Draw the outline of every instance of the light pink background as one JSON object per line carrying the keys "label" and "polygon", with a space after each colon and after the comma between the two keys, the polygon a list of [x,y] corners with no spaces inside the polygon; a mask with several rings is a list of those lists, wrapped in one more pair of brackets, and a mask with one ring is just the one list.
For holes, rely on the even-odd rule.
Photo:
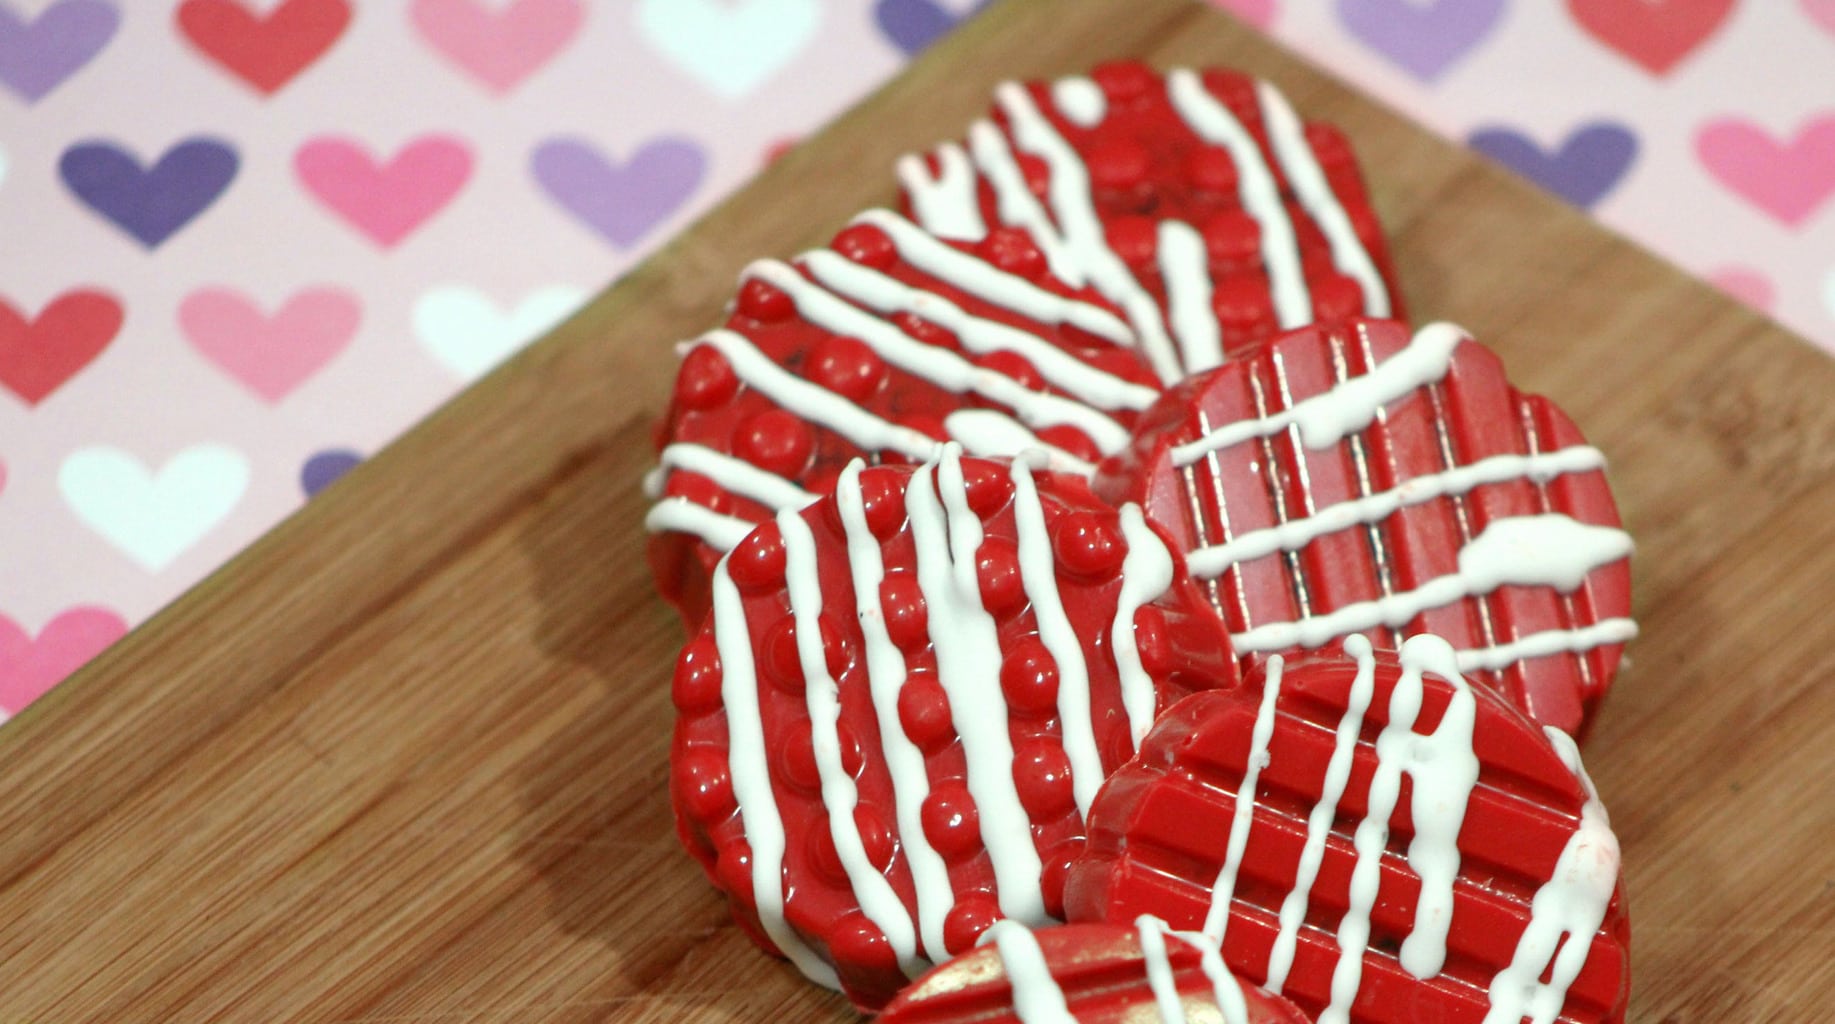
{"label": "light pink background", "polygon": [[[909,0],[616,0],[585,4],[584,26],[547,64],[502,96],[431,47],[410,22],[408,0],[357,2],[355,20],[321,60],[267,98],[202,56],[174,28],[175,2],[119,2],[121,27],[90,63],[33,105],[0,88],[0,298],[29,317],[74,287],[100,287],[126,306],[125,327],[100,357],[34,408],[0,387],[0,721],[127,626],[142,621],[302,504],[301,467],[316,453],[342,448],[369,455],[465,385],[469,376],[415,328],[415,305],[436,289],[468,288],[502,310],[501,354],[540,332],[538,322],[511,323],[511,311],[533,294],[588,296],[752,174],[772,143],[809,132],[898,69],[907,57],[875,17]],[[1835,118],[1835,35],[1816,18],[1822,0],[1745,0],[1710,38],[1666,75],[1653,75],[1579,30],[1562,1],[1513,0],[1442,76],[1426,82],[1344,26],[1347,0],[1221,0],[1328,68],[1457,140],[1483,127],[1509,127],[1553,150],[1577,125],[1606,118],[1636,131],[1638,158],[1593,209],[1600,218],[1704,277],[1739,268],[1774,316],[1835,350],[1835,202],[1790,228],[1729,191],[1701,165],[1693,142],[1706,119],[1740,117],[1783,139],[1816,118]],[[304,287],[346,288],[361,300],[361,323],[348,347],[283,399],[271,402],[200,355],[179,326],[180,301],[202,288],[233,287],[269,313]],[[429,132],[462,138],[476,161],[455,200],[392,250],[379,247],[306,194],[292,163],[306,139],[348,135],[382,158]],[[237,177],[218,201],[153,252],[83,206],[58,178],[58,157],[75,142],[105,137],[150,162],[179,140],[203,134],[231,141],[242,160]],[[707,173],[691,196],[628,249],[607,242],[541,191],[529,168],[537,145],[559,136],[584,138],[615,164],[660,137],[688,138],[707,155]],[[181,452],[246,470],[246,485],[221,512],[200,493],[165,493],[163,505],[129,483],[99,497],[131,526],[158,521],[198,536],[167,564],[149,571],[120,540],[90,526],[60,485],[60,472],[113,448],[155,475]],[[744,19],[741,47],[767,50],[773,70],[750,89],[717,88],[697,62],[720,66],[719,44]],[[675,57],[653,45],[638,24],[646,4],[663,19],[696,19]],[[0,0],[28,19],[52,0]],[[1395,0],[1427,9],[1475,0]],[[475,0],[482,9],[504,10],[512,0]],[[955,0],[939,7],[960,14],[973,3]]]}

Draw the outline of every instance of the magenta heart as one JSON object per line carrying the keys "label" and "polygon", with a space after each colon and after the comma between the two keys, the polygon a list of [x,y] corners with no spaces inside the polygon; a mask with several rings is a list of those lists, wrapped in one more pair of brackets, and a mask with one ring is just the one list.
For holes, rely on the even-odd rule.
{"label": "magenta heart", "polygon": [[1823,29],[1831,33],[1835,33],[1835,0],[1801,0],[1801,5],[1806,15]]}
{"label": "magenta heart", "polygon": [[1279,12],[1275,0],[1210,0],[1212,5],[1228,12],[1257,28],[1265,31],[1271,27]]}
{"label": "magenta heart", "polygon": [[13,716],[126,633],[126,624],[117,612],[97,607],[75,607],[56,615],[34,638],[9,617],[0,614],[0,712]]}
{"label": "magenta heart", "polygon": [[707,156],[698,144],[686,138],[662,138],[643,145],[626,164],[613,164],[588,142],[564,138],[546,141],[533,153],[532,172],[545,192],[573,216],[619,247],[630,247],[677,210],[692,196],[706,172]]}
{"label": "magenta heart", "polygon": [[1338,0],[1338,17],[1349,33],[1423,82],[1433,82],[1486,38],[1500,20],[1505,0],[1432,0],[1424,3],[1412,0]]}
{"label": "magenta heart", "polygon": [[466,183],[473,169],[473,156],[465,142],[449,136],[429,135],[411,142],[385,163],[379,163],[356,142],[335,136],[310,139],[295,154],[295,170],[308,192],[383,248],[397,244],[446,206]]}
{"label": "magenta heart", "polygon": [[496,92],[507,93],[528,76],[541,68],[575,37],[586,16],[579,0],[521,0],[493,9],[474,0],[415,0],[409,15],[422,37],[448,60]]}
{"label": "magenta heart", "polygon": [[302,290],[286,300],[274,314],[266,315],[244,294],[227,288],[204,288],[184,298],[177,316],[189,342],[204,357],[270,403],[279,402],[344,349],[352,339],[361,317],[361,303],[347,290],[326,287]]}
{"label": "magenta heart", "polygon": [[1806,123],[1791,142],[1780,142],[1751,121],[1735,118],[1720,119],[1704,126],[1696,137],[1696,151],[1701,162],[1717,180],[1789,227],[1801,226],[1835,191],[1835,113]]}
{"label": "magenta heart", "polygon": [[5,5],[0,3],[0,82],[30,103],[42,98],[95,57],[116,32],[121,17],[114,6],[101,0],[60,0],[29,21],[21,18]]}

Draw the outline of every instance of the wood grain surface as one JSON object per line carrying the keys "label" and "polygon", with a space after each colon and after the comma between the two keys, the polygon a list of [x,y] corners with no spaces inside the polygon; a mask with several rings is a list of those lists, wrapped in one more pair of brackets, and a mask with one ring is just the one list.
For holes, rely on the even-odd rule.
{"label": "wood grain surface", "polygon": [[674,839],[666,800],[667,680],[680,629],[651,593],[642,559],[640,478],[674,367],[671,343],[713,324],[743,262],[818,244],[860,208],[890,201],[894,155],[959,133],[1000,78],[1066,73],[1111,56],[1240,66],[1276,80],[1306,115],[1342,124],[1359,149],[1416,315],[1461,321],[1502,354],[1520,387],[1556,396],[1612,460],[1611,477],[1639,546],[1633,572],[1643,631],[1586,753],[1624,845],[1635,935],[1634,1021],[1825,1021],[1835,997],[1835,616],[1835,365],[1777,327],[1513,178],[1362,98],[1225,17],[1181,0],[1007,1],[946,40],[879,93],[787,157],[564,326],[354,472],[205,583],[0,731],[0,1024],[103,1022],[444,1022],[851,1019],[845,1005],[752,950]]}

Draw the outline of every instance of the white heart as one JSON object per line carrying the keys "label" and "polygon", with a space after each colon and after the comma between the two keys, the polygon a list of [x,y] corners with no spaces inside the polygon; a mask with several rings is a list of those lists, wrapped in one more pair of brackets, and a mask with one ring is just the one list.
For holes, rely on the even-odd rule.
{"label": "white heart", "polygon": [[643,0],[637,8],[637,27],[650,45],[673,64],[689,73],[727,100],[747,95],[790,62],[813,39],[822,21],[820,0]]}
{"label": "white heart", "polygon": [[1824,276],[1822,284],[1821,295],[1822,301],[1826,311],[1831,318],[1835,318],[1835,266],[1831,266]]}
{"label": "white heart", "polygon": [[80,519],[151,573],[161,571],[205,536],[229,514],[246,492],[250,478],[250,466],[242,453],[222,444],[204,443],[181,450],[155,472],[130,453],[105,445],[81,449],[66,457],[59,471],[59,490]]}
{"label": "white heart", "polygon": [[539,337],[579,308],[587,296],[580,288],[550,285],[527,294],[507,316],[491,299],[475,289],[459,284],[430,289],[417,300],[413,314],[414,330],[423,347],[449,370],[469,381],[480,376],[531,341]]}

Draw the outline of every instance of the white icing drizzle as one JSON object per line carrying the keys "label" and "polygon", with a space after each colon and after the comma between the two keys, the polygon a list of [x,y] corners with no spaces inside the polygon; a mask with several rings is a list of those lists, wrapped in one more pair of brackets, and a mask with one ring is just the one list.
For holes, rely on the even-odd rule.
{"label": "white icing drizzle", "polygon": [[1107,113],[1106,97],[1093,80],[1083,76],[1073,76],[1060,79],[1051,84],[1051,92],[1053,103],[1064,117],[1072,123],[1085,128],[1092,127],[1101,122]]}
{"label": "white icing drizzle", "polygon": [[1167,292],[1168,320],[1180,347],[1186,374],[1196,374],[1223,364],[1221,329],[1212,306],[1212,287],[1205,244],[1199,233],[1187,223],[1171,219],[1160,222],[1158,229],[1158,261]]}
{"label": "white icing drizzle", "polygon": [[[1201,932],[1167,930],[1169,934],[1199,950],[1201,969],[1211,983],[1214,995],[1221,1014],[1221,1024],[1250,1024],[1246,999],[1239,982],[1224,964],[1219,945]],[[1165,928],[1164,922],[1158,922],[1161,928]]]}
{"label": "white icing drizzle", "polygon": [[952,720],[968,763],[976,767],[965,781],[977,809],[982,840],[989,855],[1003,915],[1024,922],[1048,921],[1040,890],[1041,862],[1011,770],[1014,758],[1004,696],[997,685],[988,685],[987,668],[1001,662],[997,624],[981,603],[976,556],[983,537],[982,524],[967,503],[960,445],[945,445],[940,462],[919,469],[906,491],[906,509],[917,556],[916,575],[926,604],[929,634],[936,654],[938,679],[948,697]]}
{"label": "white icing drizzle", "polygon": [[1208,579],[1222,574],[1235,564],[1283,551],[1297,551],[1320,537],[1355,526],[1378,523],[1399,510],[1447,496],[1462,495],[1482,485],[1525,479],[1541,483],[1562,474],[1602,469],[1606,460],[1595,447],[1576,446],[1551,452],[1526,455],[1499,455],[1441,472],[1414,477],[1389,490],[1329,505],[1308,516],[1242,534],[1226,543],[1197,549],[1187,557],[1192,575]]}
{"label": "white icing drizzle", "polygon": [[784,509],[776,517],[785,555],[785,580],[810,719],[812,747],[829,831],[855,899],[866,918],[883,932],[908,977],[916,977],[926,967],[917,953],[913,924],[905,906],[886,878],[869,860],[855,816],[859,792],[843,763],[839,733],[840,708],[838,683],[829,675],[819,619],[824,601],[813,534],[799,512]]}
{"label": "white icing drizzle", "polygon": [[1639,628],[1630,618],[1608,618],[1587,626],[1570,629],[1555,629],[1529,634],[1511,642],[1486,647],[1460,651],[1458,656],[1460,669],[1466,672],[1494,671],[1516,662],[1556,654],[1575,654],[1606,645],[1624,643],[1636,637]]}
{"label": "white icing drizzle", "polygon": [[1014,1011],[1021,1024],[1076,1024],[1076,1019],[1069,1010],[1064,993],[1053,975],[1035,936],[1024,924],[1011,920],[998,921],[984,933],[978,944],[995,944],[1009,983]]}
{"label": "white icing drizzle", "polygon": [[706,333],[690,345],[709,345],[721,352],[742,382],[800,417],[839,434],[866,451],[892,451],[914,460],[933,458],[939,446],[936,441],[920,431],[886,420],[833,392],[793,375],[756,348],[749,339],[734,331],[719,329]]}
{"label": "white icing drizzle", "polygon": [[1090,804],[1106,777],[1092,726],[1090,681],[1081,643],[1066,614],[1059,591],[1050,536],[1030,466],[1024,459],[1014,462],[1009,473],[1016,489],[1013,506],[1017,530],[1017,551],[1023,586],[1037,622],[1040,640],[1055,663],[1058,678],[1057,707],[1063,748],[1070,764],[1073,791],[1080,816],[1087,820]]}
{"label": "white icing drizzle", "polygon": [[[853,223],[871,225],[887,233],[902,259],[920,270],[991,303],[1012,310],[1041,323],[1074,326],[1124,347],[1134,347],[1137,341],[1126,323],[1102,306],[1055,293],[939,240],[933,234],[888,210],[868,210],[856,216]],[[1097,402],[1109,407],[1145,408],[1159,393],[1152,388],[1123,381],[1125,401]]]}
{"label": "white icing drizzle", "polygon": [[1344,648],[1357,661],[1357,672],[1347,697],[1346,708],[1336,728],[1334,746],[1320,794],[1308,818],[1306,838],[1293,883],[1279,910],[1280,928],[1271,949],[1264,986],[1271,992],[1280,993],[1291,968],[1299,930],[1308,908],[1310,894],[1322,861],[1339,802],[1348,782],[1365,713],[1373,696],[1375,668],[1372,649],[1368,639],[1360,635],[1347,638]]}
{"label": "white icing drizzle", "polygon": [[[1537,1024],[1553,1024],[1565,1003],[1567,991],[1591,954],[1594,937],[1602,925],[1617,884],[1620,868],[1620,851],[1605,810],[1581,762],[1574,741],[1559,729],[1545,726],[1544,733],[1583,786],[1587,796],[1577,828],[1564,847],[1551,878],[1539,888],[1531,902],[1531,918],[1509,965],[1494,977],[1489,987],[1490,1007],[1483,1024],[1516,1024],[1527,1015]],[[1550,975],[1547,984],[1539,980],[1545,971]]]}
{"label": "white icing drizzle", "polygon": [[[1554,587],[1568,593],[1580,587],[1589,572],[1628,556],[1633,545],[1623,530],[1582,523],[1560,512],[1497,519],[1458,552],[1458,571],[1435,578],[1412,590],[1347,605],[1330,612],[1287,622],[1266,623],[1231,637],[1239,654],[1297,647],[1316,648],[1340,636],[1379,626],[1399,628],[1423,613],[1471,597],[1487,594],[1505,585]],[[1496,656],[1488,651],[1473,658]]]}
{"label": "white icing drizzle", "polygon": [[1267,82],[1257,82],[1257,93],[1263,121],[1273,150],[1294,193],[1327,238],[1336,269],[1358,282],[1364,294],[1364,312],[1373,317],[1385,318],[1391,315],[1391,303],[1385,285],[1305,138],[1303,125],[1279,90]]}
{"label": "white icing drizzle", "polygon": [[[1377,765],[1370,784],[1365,814],[1352,837],[1356,853],[1347,908],[1337,932],[1340,955],[1332,977],[1331,1001],[1318,1019],[1321,1024],[1345,1024],[1361,984],[1363,959],[1368,944],[1371,910],[1378,896],[1381,860],[1388,841],[1388,822],[1399,795],[1400,777],[1405,771],[1412,779],[1411,817],[1414,835],[1407,853],[1408,863],[1422,881],[1413,924],[1398,957],[1408,973],[1423,980],[1437,975],[1442,967],[1453,908],[1453,886],[1461,859],[1457,839],[1479,768],[1472,744],[1476,712],[1474,697],[1457,669],[1455,651],[1440,637],[1421,635],[1405,641],[1400,652],[1403,671],[1390,696],[1388,722],[1376,739]],[[1452,684],[1453,690],[1440,724],[1425,737],[1413,731],[1424,700],[1424,673],[1431,672]]]}
{"label": "white icing drizzle", "polygon": [[895,172],[917,218],[939,237],[969,241],[981,240],[988,233],[979,208],[975,170],[963,148],[955,143],[946,143],[936,149],[937,169],[934,176],[925,160],[915,155],[906,155],[895,163]]}
{"label": "white icing drizzle", "polygon": [[1162,1024],[1186,1024],[1187,1019],[1166,945],[1168,930],[1165,922],[1150,915],[1141,915],[1135,923],[1149,987],[1154,997]]}
{"label": "white icing drizzle", "polygon": [[1184,378],[1174,345],[1166,332],[1159,308],[1107,242],[1106,233],[1094,206],[1088,171],[1081,158],[1038,109],[1026,87],[1009,81],[996,87],[996,100],[1009,120],[1014,141],[1021,148],[1045,160],[1052,171],[1048,199],[1073,260],[1084,270],[1095,287],[1124,311],[1141,340],[1143,353],[1163,380],[1169,383]]}
{"label": "white icing drizzle", "polygon": [[[894,366],[956,394],[975,393],[1010,408],[1021,421],[1032,427],[1072,425],[1101,444],[1104,437],[1117,446],[1127,443],[1128,432],[1098,410],[1080,402],[1054,394],[1032,390],[1012,378],[976,364],[951,351],[919,341],[892,324],[852,304],[804,277],[797,269],[780,261],[764,260],[749,265],[743,277],[764,281],[788,294],[804,318],[834,333],[856,337]],[[825,256],[837,262],[849,262],[834,253],[808,253],[819,261]]]}
{"label": "white icing drizzle", "polygon": [[1273,732],[1284,660],[1280,655],[1274,655],[1266,662],[1264,688],[1251,735],[1251,747],[1235,800],[1225,858],[1212,888],[1212,898],[1202,932],[1221,948],[1225,940],[1230,908],[1234,898],[1236,883],[1253,818],[1259,773],[1269,760],[1269,746]]}
{"label": "white icing drizzle", "polygon": [[921,808],[929,793],[929,778],[923,754],[904,732],[898,713],[898,697],[908,675],[903,653],[889,637],[879,593],[885,574],[880,544],[867,523],[860,477],[864,463],[857,458],[844,469],[837,482],[835,499],[845,535],[870,693],[876,714],[884,760],[892,782],[900,844],[913,880],[918,922],[925,955],[938,963],[948,958],[944,935],[944,921],[954,905],[954,892],[944,860],[930,844],[923,829]]}
{"label": "white icing drizzle", "polygon": [[788,925],[784,916],[783,858],[787,839],[772,788],[766,742],[758,700],[756,669],[744,604],[723,560],[712,578],[711,591],[716,648],[722,668],[722,700],[729,727],[729,772],[750,852],[753,895],[761,925],[774,944],[808,979],[830,988],[840,988],[836,973]]}
{"label": "white icing drizzle", "polygon": [[1417,330],[1408,345],[1374,367],[1370,372],[1339,383],[1329,390],[1264,417],[1235,421],[1172,449],[1172,463],[1179,468],[1192,465],[1209,453],[1246,441],[1272,436],[1293,427],[1307,449],[1318,450],[1335,444],[1372,423],[1384,406],[1444,377],[1449,370],[1454,350],[1470,338],[1462,329],[1447,323],[1434,323]]}
{"label": "white icing drizzle", "polygon": [[816,497],[786,478],[762,469],[746,461],[704,445],[682,442],[666,445],[660,454],[658,464],[646,477],[644,485],[648,495],[654,499],[661,496],[668,474],[677,468],[708,477],[723,489],[776,510],[800,509],[815,501]]}
{"label": "white icing drizzle", "polygon": [[1212,986],[1213,994],[1221,1016],[1221,1024],[1249,1024],[1247,1004],[1240,983],[1224,964],[1219,946],[1202,933],[1172,930],[1163,919],[1144,913],[1135,920],[1149,985],[1160,1011],[1160,1020],[1166,1024],[1181,1024],[1188,1019],[1178,991],[1166,938],[1176,939],[1199,951],[1201,969]]}
{"label": "white icing drizzle", "polygon": [[969,148],[975,163],[994,190],[996,209],[1002,223],[1019,227],[1027,232],[1045,255],[1054,276],[1074,287],[1082,287],[1089,279],[1039,201],[1028,187],[1005,135],[991,121],[980,119],[971,124],[968,133]]}
{"label": "white icing drizzle", "polygon": [[716,550],[727,551],[738,544],[757,525],[753,522],[714,511],[685,497],[673,497],[663,499],[654,504],[645,516],[644,525],[648,532],[676,532],[693,533]]}
{"label": "white icing drizzle", "polygon": [[1276,180],[1258,143],[1232,112],[1204,87],[1200,76],[1184,68],[1170,70],[1166,76],[1167,93],[1174,109],[1198,137],[1227,149],[1236,168],[1240,203],[1260,227],[1262,260],[1267,270],[1277,322],[1285,330],[1312,322],[1312,305],[1301,263],[1296,233]]}
{"label": "white icing drizzle", "polygon": [[1132,749],[1136,750],[1154,720],[1156,700],[1153,682],[1141,663],[1135,631],[1135,617],[1140,608],[1163,595],[1171,587],[1174,577],[1174,563],[1165,545],[1147,524],[1140,507],[1128,502],[1120,510],[1120,523],[1127,550],[1121,569],[1122,580],[1111,636],[1111,642],[1117,667],[1122,700],[1129,722]]}
{"label": "white icing drizzle", "polygon": [[1043,456],[1048,466],[1054,470],[1089,477],[1095,471],[1095,465],[1063,449],[1045,442],[1025,427],[1006,415],[988,409],[958,409],[944,416],[944,427],[952,441],[961,445],[970,454],[987,457],[1012,457],[1029,453]]}
{"label": "white icing drizzle", "polygon": [[[1005,352],[1017,354],[1038,370],[1042,378],[1095,409],[1144,408],[1157,395],[1150,389],[1124,381],[1086,363],[1046,339],[1001,322],[973,315],[940,294],[921,290],[830,251],[814,251],[802,258],[815,280],[845,298],[882,314],[911,313],[955,333],[963,348],[976,356]],[[1106,454],[1127,445],[1131,432],[1111,418],[1092,412],[1088,419],[1093,428],[1086,432]]]}

